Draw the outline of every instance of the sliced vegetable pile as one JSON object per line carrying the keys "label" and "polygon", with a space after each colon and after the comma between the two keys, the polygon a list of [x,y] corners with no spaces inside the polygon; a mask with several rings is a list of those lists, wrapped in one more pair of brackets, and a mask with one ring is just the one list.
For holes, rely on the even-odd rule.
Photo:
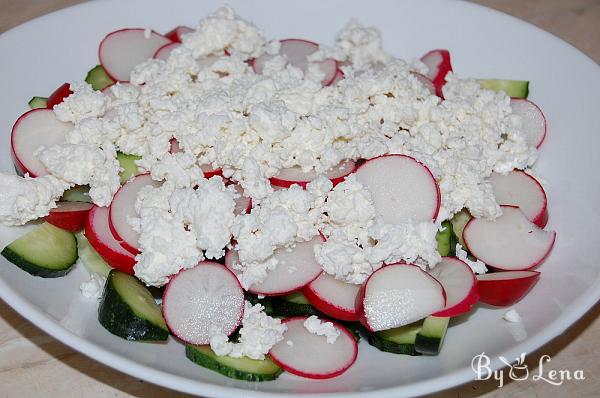
{"label": "sliced vegetable pile", "polygon": [[[205,261],[172,277],[157,302],[156,295],[132,274],[139,248],[137,231],[126,221],[135,215],[136,195],[146,186],[158,184],[147,174],[139,174],[134,155],[118,153],[122,185],[108,208],[92,205],[85,185],[69,189],[40,226],[3,248],[2,256],[32,275],[49,278],[67,274],[80,257],[90,273],[107,277],[98,311],[98,321],[109,332],[124,339],[138,341],[166,341],[171,334],[186,345],[186,355],[193,363],[235,379],[263,381],[275,380],[284,370],[299,376],[318,379],[336,377],[351,367],[359,354],[358,343],[360,336],[369,344],[384,352],[408,355],[438,355],[452,318],[470,311],[479,301],[496,306],[510,306],[522,299],[537,281],[541,272],[530,270],[542,263],[552,249],[556,233],[543,230],[548,220],[547,198],[542,186],[533,175],[517,169],[506,175],[493,174],[489,180],[503,212],[496,221],[471,217],[465,209],[443,224],[436,238],[442,261],[428,273],[415,265],[403,263],[389,264],[375,271],[362,285],[347,284],[324,272],[315,259],[314,247],[326,240],[322,235],[274,253],[281,264],[261,282],[244,291],[236,275],[240,272],[233,267],[238,255],[233,249],[217,262]],[[344,161],[325,175],[336,185],[352,174],[371,192],[376,209],[385,222],[396,223],[405,220],[436,220],[441,203],[439,185],[427,166],[410,156],[388,155],[376,158]],[[100,64],[90,70],[85,80],[96,90],[103,90],[117,82],[127,82],[133,67],[150,57],[166,59],[191,29],[182,25],[163,35],[141,29],[124,29],[109,33],[99,45]],[[18,174],[45,175],[45,168],[33,154],[38,147],[62,142],[67,126],[55,118],[52,108],[72,93],[65,83],[47,97],[32,97],[28,111],[15,122],[11,137],[13,161]],[[268,315],[281,318],[287,327],[282,341],[273,346],[264,360],[217,355],[209,346],[210,326],[217,323],[232,342],[238,341],[245,300],[262,305]],[[488,89],[504,91],[512,97],[512,112],[522,117],[528,143],[539,148],[546,137],[546,122],[540,109],[528,99],[529,82],[485,79],[479,83]],[[420,59],[429,67],[429,74],[416,77],[441,98],[446,74],[452,70],[449,50],[432,50]],[[308,66],[308,57],[320,49],[318,44],[300,39],[282,39],[279,54],[286,55],[289,62],[304,71]],[[317,175],[290,167],[269,180],[279,190],[298,184],[304,188]],[[304,326],[311,315],[330,322],[339,333],[333,344]],[[319,65],[324,75],[323,86],[335,84],[345,76],[334,59],[324,59]],[[482,260],[493,272],[476,276],[469,263]],[[247,61],[259,75],[272,54]],[[242,196],[236,203],[236,214],[251,212],[251,200]],[[222,175],[221,170],[206,167],[205,176]],[[180,149],[174,139],[170,144],[173,154]]]}

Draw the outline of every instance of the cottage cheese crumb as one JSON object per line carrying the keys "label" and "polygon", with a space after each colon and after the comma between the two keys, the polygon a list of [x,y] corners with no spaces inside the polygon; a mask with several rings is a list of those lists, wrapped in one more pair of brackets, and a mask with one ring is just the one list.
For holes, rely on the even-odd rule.
{"label": "cottage cheese crumb", "polygon": [[110,104],[110,98],[100,91],[94,91],[89,83],[81,82],[82,83],[71,84],[70,88],[73,93],[67,97],[59,104],[55,105],[53,109],[55,114],[58,119],[64,122],[78,122],[86,118],[103,116]]}
{"label": "cottage cheese crumb", "polygon": [[472,269],[474,273],[479,274],[483,274],[487,272],[486,264],[479,260],[473,261],[468,258],[468,254],[458,242],[455,249],[457,258],[464,262]]}
{"label": "cottage cheese crumb", "polygon": [[520,315],[515,309],[511,309],[503,315],[503,319],[508,322],[514,323],[518,323],[522,320]]}
{"label": "cottage cheese crumb", "polygon": [[327,343],[334,344],[341,332],[336,328],[332,322],[322,321],[316,316],[313,315],[307,318],[304,323],[304,326],[310,333],[326,337]]}
{"label": "cottage cheese crumb", "polygon": [[72,185],[51,175],[43,176],[35,178],[27,177],[21,177],[12,174],[0,173],[0,222],[6,225],[22,225],[28,222],[48,215],[51,209],[56,208],[56,202],[70,186]]}
{"label": "cottage cheese crumb", "polygon": [[88,281],[83,282],[80,286],[81,292],[84,298],[90,299],[99,300],[102,296],[103,291],[106,280],[106,278],[96,273],[92,273]]}
{"label": "cottage cheese crumb", "polygon": [[228,337],[217,328],[212,329],[210,337],[210,346],[217,356],[223,356],[227,355],[235,358],[246,357],[253,359],[262,360],[272,347],[283,339],[283,335],[287,328],[286,324],[282,324],[280,319],[270,317],[264,313],[264,307],[260,304],[253,305],[246,301],[240,334],[239,342],[233,343],[228,341]]}

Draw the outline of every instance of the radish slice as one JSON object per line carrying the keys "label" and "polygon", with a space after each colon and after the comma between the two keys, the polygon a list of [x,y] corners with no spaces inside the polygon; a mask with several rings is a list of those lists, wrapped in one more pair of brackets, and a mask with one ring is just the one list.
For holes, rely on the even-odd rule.
{"label": "radish slice", "polygon": [[524,297],[537,281],[539,280],[540,272],[528,270],[526,271],[516,271],[496,272],[477,276],[477,288],[482,302],[496,306],[508,306],[514,304]]}
{"label": "radish slice", "polygon": [[214,328],[228,335],[234,332],[241,322],[244,310],[244,295],[243,290],[234,274],[222,265],[214,262],[205,261],[192,268],[183,270],[171,278],[164,293],[162,302],[164,318],[171,332],[180,339],[191,344],[209,344],[210,330]]}
{"label": "radish slice", "polygon": [[522,129],[526,136],[527,143],[532,146],[539,148],[545,139],[547,127],[545,116],[539,107],[535,104],[527,99],[512,98],[510,103],[513,114],[520,116],[522,120]]}
{"label": "radish slice", "polygon": [[135,204],[139,191],[144,187],[150,185],[157,187],[161,186],[161,182],[152,180],[150,174],[142,174],[132,178],[123,185],[116,193],[110,206],[109,226],[111,231],[115,238],[126,250],[135,255],[139,252],[139,247],[138,240],[140,234],[132,229],[127,220],[136,217]]}
{"label": "radish slice", "polygon": [[164,36],[168,39],[174,42],[180,43],[181,41],[182,35],[193,31],[195,30],[191,28],[186,26],[177,26],[177,27],[170,31],[166,33],[165,34]]}
{"label": "radish slice", "polygon": [[339,81],[344,79],[344,73],[339,69],[337,69],[336,73],[333,80],[331,82],[328,86],[332,86],[336,85]]}
{"label": "radish slice", "polygon": [[[317,173],[313,171],[304,173],[300,166],[280,170],[278,175],[270,178],[271,185],[288,188],[295,184],[299,185],[303,188],[306,188],[307,184],[309,183],[317,177]],[[355,162],[351,160],[345,160],[324,173],[326,177],[330,179],[334,186],[343,181],[355,168]]]}
{"label": "radish slice", "polygon": [[490,176],[489,180],[492,186],[496,200],[500,205],[511,205],[519,207],[530,221],[542,228],[544,228],[548,220],[547,202],[547,198],[544,190],[540,183],[532,176],[520,170],[514,170],[506,175],[494,173]]}
{"label": "radish slice", "polygon": [[161,59],[166,61],[171,53],[174,49],[180,46],[180,43],[174,42],[166,44],[165,45],[161,47],[154,53],[153,58],[157,59]]}
{"label": "radish slice", "polygon": [[350,321],[355,321],[359,320],[359,315],[356,310],[356,302],[360,289],[361,285],[351,284],[340,281],[324,272],[302,290],[304,295],[315,308],[328,315],[341,320]]}
{"label": "radish slice", "polygon": [[201,165],[200,167],[202,170],[205,178],[210,178],[214,176],[222,176],[222,169],[218,168],[219,169],[215,169],[210,165]]}
{"label": "radish slice", "polygon": [[478,218],[472,218],[464,228],[463,237],[469,252],[477,258],[493,268],[504,270],[525,270],[539,265],[549,254],[554,244],[556,233],[552,231],[545,231],[529,221],[521,210],[513,206],[501,206],[503,214],[494,221]]}
{"label": "radish slice", "polygon": [[51,109],[40,108],[31,110],[25,113],[16,120],[11,133],[11,154],[18,173],[22,175],[28,172],[31,178],[48,174],[47,170],[34,154],[36,150],[42,146],[48,147],[65,141],[65,134],[73,128],[72,124],[59,121]]}
{"label": "radish slice", "polygon": [[437,50],[433,50],[424,55],[421,60],[429,69],[426,77],[432,81],[436,89],[436,93],[439,97],[443,97],[442,90],[443,85],[446,83],[445,78],[448,72],[452,71],[452,69],[449,50],[439,49]]}
{"label": "radish slice", "polygon": [[361,288],[357,301],[357,310],[362,324],[371,331],[379,331],[399,327],[414,322],[441,310],[445,307],[446,298],[443,286],[433,277],[416,266],[411,264],[392,264],[379,269],[372,274]]}
{"label": "radish slice", "polygon": [[48,97],[47,106],[48,109],[53,109],[56,104],[62,103],[65,98],[69,96],[73,93],[70,88],[70,83],[65,83],[60,86]]}
{"label": "radish slice", "polygon": [[427,77],[426,76],[416,72],[411,72],[429,91],[431,95],[436,95],[436,88],[433,82]]}
{"label": "radish slice", "polygon": [[252,206],[252,202],[251,198],[244,196],[244,191],[242,187],[238,184],[233,184],[236,191],[240,196],[235,199],[235,203],[234,214],[238,215],[243,214],[249,214]]}
{"label": "radish slice", "polygon": [[287,327],[287,329],[283,336],[283,340],[271,348],[269,353],[273,361],[286,371],[299,376],[315,379],[325,379],[337,376],[346,371],[356,360],[358,353],[358,346],[353,336],[342,326],[334,322],[334,326],[341,332],[333,344],[327,342],[326,337],[317,335],[308,331],[304,325],[306,317],[294,317],[283,320]]}
{"label": "radish slice", "polygon": [[413,222],[428,221],[436,218],[439,210],[440,202],[440,192],[436,181],[428,168],[413,158],[403,155],[386,155],[366,161],[355,170],[356,177],[371,193],[377,213],[383,217],[384,222],[394,224],[406,222],[410,220]]}
{"label": "radish slice", "polygon": [[109,208],[94,206],[89,213],[84,228],[84,233],[90,244],[109,265],[114,268],[133,275],[133,268],[136,262],[135,256],[121,246],[119,242],[114,237],[110,230],[109,223]]}
{"label": "radish slice", "polygon": [[169,39],[153,31],[148,33],[145,29],[137,28],[129,28],[112,32],[105,36],[99,47],[99,57],[100,63],[110,77],[116,81],[128,81],[131,73],[135,66],[152,57],[159,48],[171,42]]}
{"label": "radish slice", "polygon": [[[287,294],[300,289],[311,282],[321,274],[322,268],[316,261],[314,253],[314,247],[325,240],[319,235],[309,241],[297,243],[292,249],[282,248],[275,250],[273,257],[279,261],[275,269],[269,271],[264,281],[260,283],[255,283],[247,289],[251,293],[269,296],[282,295]],[[239,263],[239,258],[236,250],[229,250],[225,257],[225,265],[233,272],[238,275],[242,272],[233,268],[233,264]]]}
{"label": "radish slice", "polygon": [[51,210],[48,216],[45,217],[45,221],[58,227],[73,232],[78,231],[82,229],[87,219],[88,214],[93,205],[92,203],[78,202],[58,202],[57,207]]}
{"label": "radish slice", "polygon": [[476,279],[474,273],[468,265],[459,259],[452,257],[443,257],[441,262],[436,265],[430,272],[442,285],[446,294],[446,305],[443,310],[431,315],[442,317],[449,317],[456,316],[469,311],[471,308],[479,299],[476,286]]}
{"label": "radish slice", "polygon": [[[286,39],[280,41],[281,46],[278,54],[286,56],[288,63],[300,69],[306,74],[308,67],[308,57],[319,49],[319,44],[310,41],[299,39]],[[338,70],[337,63],[334,59],[326,59],[320,62],[321,69],[325,73],[325,77],[321,83],[325,86],[330,85],[335,78]],[[273,55],[265,54],[252,61],[252,66],[256,74],[261,74],[267,61],[273,58]]]}

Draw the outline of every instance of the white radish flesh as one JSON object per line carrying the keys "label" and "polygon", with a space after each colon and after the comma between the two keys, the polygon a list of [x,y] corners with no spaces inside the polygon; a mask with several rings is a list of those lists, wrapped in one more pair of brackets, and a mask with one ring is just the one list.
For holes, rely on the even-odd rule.
{"label": "white radish flesh", "polygon": [[[277,176],[270,178],[271,185],[287,188],[295,184],[299,185],[305,188],[308,183],[317,177],[317,173],[313,170],[309,172],[303,172],[301,167],[297,166],[280,170]],[[345,160],[324,173],[325,176],[331,180],[334,186],[343,181],[345,177],[351,173],[355,168],[355,162],[351,160]]]}
{"label": "white radish flesh", "polygon": [[[251,285],[248,290],[252,293],[271,296],[287,294],[302,288],[320,275],[322,271],[321,266],[317,263],[314,253],[314,247],[324,241],[320,235],[307,242],[298,242],[291,249],[285,248],[276,249],[273,255],[278,261],[277,265],[274,269],[269,271],[264,281],[257,283]],[[238,275],[240,271],[234,269],[233,265],[240,262],[236,250],[229,250],[225,257],[225,265]]]}
{"label": "white radish flesh", "polygon": [[142,174],[131,179],[122,186],[116,193],[110,206],[110,229],[117,241],[126,249],[133,254],[137,254],[139,246],[138,242],[139,234],[128,224],[128,219],[136,217],[135,204],[138,194],[143,187],[151,185],[158,188],[162,183],[152,180],[150,174]]}
{"label": "white radish flesh", "polygon": [[360,289],[361,285],[346,283],[336,279],[331,275],[324,272],[302,290],[305,296],[313,306],[322,312],[337,319],[349,321],[356,321],[360,318],[356,310],[356,302]]}
{"label": "white radish flesh", "polygon": [[[306,74],[309,62],[308,57],[319,49],[319,44],[301,39],[286,39],[281,41],[281,46],[279,52],[280,55],[284,55],[287,59],[289,64],[300,69]],[[337,62],[332,59],[326,59],[320,62],[321,69],[325,74],[322,84],[325,86],[330,85],[336,77],[337,70]],[[273,58],[273,55],[266,54],[255,59],[252,65],[255,72],[261,74],[264,68],[266,62]]]}
{"label": "white radish flesh", "polygon": [[11,133],[11,150],[15,166],[20,174],[29,173],[30,176],[34,177],[48,174],[47,170],[34,154],[39,147],[44,146],[48,147],[65,141],[65,134],[73,128],[72,124],[59,121],[52,110],[40,108],[31,110],[22,115],[15,123]]}
{"label": "white radish flesh", "polygon": [[552,231],[546,231],[529,221],[519,208],[511,206],[501,206],[503,215],[493,221],[475,217],[464,227],[463,238],[468,249],[475,257],[494,268],[505,270],[525,270],[539,265],[549,254],[554,244],[556,233]]}
{"label": "white radish flesh", "polygon": [[539,148],[544,140],[546,135],[546,120],[540,108],[532,102],[526,99],[512,98],[510,103],[513,113],[521,117],[522,123],[522,129],[525,134],[527,142],[530,145]]}
{"label": "white radish flesh", "polygon": [[368,160],[355,170],[357,180],[363,184],[371,193],[377,213],[382,217],[384,222],[394,224],[402,223],[407,221],[418,222],[431,220],[437,217],[440,204],[440,194],[438,186],[433,176],[427,167],[410,157],[402,155],[388,155]]}
{"label": "white radish flesh", "polygon": [[172,42],[174,43],[169,43],[161,47],[154,53],[153,58],[158,59],[164,60],[166,61],[174,49],[180,46],[180,43],[178,43]]}
{"label": "white radish flesh", "polygon": [[166,323],[173,334],[185,342],[192,344],[209,344],[210,331],[214,328],[228,335],[234,332],[242,320],[244,309],[244,293],[234,274],[221,264],[205,261],[192,268],[181,271],[171,279],[166,288],[163,298],[163,313]]}
{"label": "white radish flesh", "polygon": [[444,289],[436,279],[416,266],[409,264],[393,264],[381,268],[372,274],[361,289],[361,293],[357,301],[357,310],[361,317],[360,322],[371,331],[385,330],[402,326],[417,321],[443,309],[446,302]]}
{"label": "white radish flesh", "polygon": [[129,81],[131,72],[136,66],[144,61],[153,57],[157,50],[167,44],[172,43],[169,39],[153,31],[149,31],[139,28],[133,28],[131,29],[123,29],[109,33],[102,41],[99,48],[99,55],[100,63],[110,77],[116,81]]}
{"label": "white radish flesh", "polygon": [[298,376],[316,379],[323,379],[335,377],[343,373],[355,362],[358,352],[358,347],[354,338],[343,326],[334,323],[334,326],[341,332],[333,344],[327,342],[327,337],[311,333],[304,327],[305,317],[295,317],[283,320],[287,328],[283,336],[283,340],[271,348],[269,353],[274,362],[287,371]]}
{"label": "white radish flesh", "polygon": [[84,229],[84,233],[90,244],[107,263],[112,267],[133,275],[133,267],[136,262],[134,255],[122,247],[120,243],[116,240],[110,230],[109,223],[109,208],[95,206],[90,210]]}
{"label": "white radish flesh", "polygon": [[492,186],[496,200],[500,205],[511,205],[519,207],[528,219],[537,225],[542,228],[546,225],[548,219],[547,204],[547,198],[544,190],[540,183],[532,176],[520,170],[514,170],[506,175],[494,173],[490,176],[489,181]]}
{"label": "white radish flesh", "polygon": [[411,72],[417,79],[422,84],[427,88],[431,95],[436,95],[436,90],[435,86],[431,80],[426,76],[416,72]]}
{"label": "white radish flesh", "polygon": [[474,273],[468,265],[459,259],[451,257],[443,257],[441,262],[436,265],[430,272],[442,285],[446,294],[446,305],[443,310],[432,315],[437,316],[456,316],[470,310],[472,305],[478,301],[478,297],[476,285],[476,279]]}
{"label": "white radish flesh", "polygon": [[250,212],[252,203],[251,198],[244,196],[244,191],[242,187],[238,184],[234,184],[234,188],[239,195],[239,197],[234,200],[235,202],[234,214],[238,215],[242,214],[246,214]]}

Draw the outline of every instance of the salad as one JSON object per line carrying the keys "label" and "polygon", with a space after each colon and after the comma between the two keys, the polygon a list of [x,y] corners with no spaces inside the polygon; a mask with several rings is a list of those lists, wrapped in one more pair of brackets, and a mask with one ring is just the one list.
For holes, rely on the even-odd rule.
{"label": "salad", "polygon": [[28,111],[16,120],[11,135],[11,152],[17,174],[0,173],[0,221],[8,225],[22,225],[42,218],[42,223],[1,250],[6,259],[35,277],[62,277],[79,264],[88,270],[91,278],[80,286],[83,296],[98,300],[98,321],[109,332],[126,340],[159,342],[174,338],[185,344],[188,360],[229,377],[251,381],[273,381],[284,371],[314,379],[337,377],[351,367],[366,344],[396,355],[438,355],[452,317],[471,311],[477,302],[508,307],[523,298],[541,276],[535,269],[551,253],[556,233],[544,229],[548,220],[547,197],[532,169],[546,134],[545,116],[528,97],[529,81],[460,78],[453,74],[449,50],[434,50],[409,63],[384,52],[378,31],[351,21],[339,34],[331,47],[303,39],[267,40],[256,27],[225,7],[202,20],[195,29],[180,26],[163,35],[149,29],[129,28],[108,33],[99,46],[99,64],[89,71],[84,82],[63,84],[47,97],[33,97]]}

